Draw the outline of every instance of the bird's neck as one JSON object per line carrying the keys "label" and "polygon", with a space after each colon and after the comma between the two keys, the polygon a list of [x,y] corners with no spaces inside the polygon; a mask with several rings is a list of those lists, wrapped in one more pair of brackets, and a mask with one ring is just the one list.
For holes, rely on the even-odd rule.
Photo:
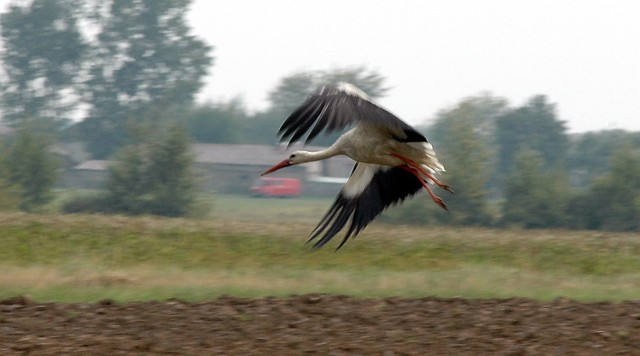
{"label": "bird's neck", "polygon": [[325,149],[318,151],[313,152],[307,151],[305,156],[304,161],[307,162],[317,161],[325,159],[341,154],[340,150],[336,147],[332,146]]}

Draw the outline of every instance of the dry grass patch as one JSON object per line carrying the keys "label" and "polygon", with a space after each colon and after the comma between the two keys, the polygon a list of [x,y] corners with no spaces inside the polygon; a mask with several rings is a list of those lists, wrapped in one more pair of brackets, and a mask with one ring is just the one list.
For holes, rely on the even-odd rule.
{"label": "dry grass patch", "polygon": [[365,296],[422,296],[426,295],[484,297],[526,296],[536,298],[552,298],[559,295],[582,299],[627,299],[640,294],[640,240],[637,235],[579,231],[466,229],[458,228],[421,228],[374,224],[337,253],[330,248],[313,252],[303,243],[314,225],[304,222],[277,223],[230,219],[215,219],[208,221],[116,216],[0,214],[0,289],[5,296],[17,293],[30,293],[52,301],[105,295],[125,299],[155,299],[164,297],[205,298],[221,294],[253,296],[298,294],[312,292],[327,292]]}

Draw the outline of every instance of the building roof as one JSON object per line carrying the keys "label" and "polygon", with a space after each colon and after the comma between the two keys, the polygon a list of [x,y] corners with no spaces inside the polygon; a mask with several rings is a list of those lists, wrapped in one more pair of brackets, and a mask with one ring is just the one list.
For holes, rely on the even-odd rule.
{"label": "building roof", "polygon": [[[240,144],[193,144],[192,147],[196,162],[201,163],[235,164],[248,165],[272,165],[284,159],[292,152],[303,147],[298,145],[288,148],[284,145],[262,145]],[[324,147],[316,147],[310,146],[305,148],[312,151],[321,149]]]}
{"label": "building roof", "polygon": [[273,162],[273,164],[277,163],[278,157],[281,161],[284,154],[285,156],[285,151],[277,146],[240,144],[236,145],[226,144],[199,144],[192,144],[192,151],[196,162],[201,163],[216,163],[231,164],[254,165],[267,165]]}
{"label": "building roof", "polygon": [[[260,166],[271,166],[286,158],[290,153],[302,147],[298,145],[287,148],[285,145],[261,145],[239,144],[206,144],[199,143],[190,145],[193,152],[195,163],[222,164],[249,165]],[[111,161],[93,160],[82,162],[73,169],[86,170],[106,170]],[[344,160],[346,162],[350,162],[349,158],[343,156],[330,158],[334,161]],[[323,149],[323,147],[310,146],[306,146],[305,149],[312,151]]]}
{"label": "building roof", "polygon": [[98,171],[102,171],[106,170],[111,163],[111,161],[103,160],[91,160],[83,162],[82,163],[74,167],[75,170],[85,170]]}
{"label": "building roof", "polygon": [[1,124],[0,122],[0,135],[3,135],[1,136],[12,134],[15,130],[12,128],[4,124]]}

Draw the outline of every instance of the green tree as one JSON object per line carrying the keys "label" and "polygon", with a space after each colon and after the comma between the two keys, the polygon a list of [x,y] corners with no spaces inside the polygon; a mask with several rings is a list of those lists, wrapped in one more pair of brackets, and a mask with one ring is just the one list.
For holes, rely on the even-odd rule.
{"label": "green tree", "polygon": [[7,176],[5,182],[17,189],[20,198],[19,209],[26,211],[31,211],[48,202],[52,197],[51,190],[55,182],[57,165],[54,159],[48,151],[49,143],[46,137],[35,132],[26,125],[21,128],[9,149],[3,161],[4,166],[2,170]]}
{"label": "green tree", "polygon": [[363,66],[349,66],[351,67],[335,68],[320,72],[317,80],[319,84],[334,84],[340,82],[347,82],[355,85],[361,89],[374,99],[384,97],[390,88],[385,86],[385,78],[375,70],[370,70]]}
{"label": "green tree", "polygon": [[150,145],[150,160],[146,174],[152,191],[152,197],[150,211],[153,214],[167,216],[182,216],[187,214],[195,198],[195,182],[192,168],[193,160],[190,150],[190,143],[184,127],[175,124],[170,126],[163,140],[153,141]]}
{"label": "green tree", "polygon": [[11,211],[19,209],[20,201],[20,195],[16,186],[9,181],[9,168],[7,163],[8,149],[0,136],[0,211]]}
{"label": "green tree", "polygon": [[274,89],[269,92],[268,98],[272,110],[276,110],[288,114],[304,102],[308,96],[316,90],[322,85],[329,84],[335,84],[339,82],[347,82],[357,86],[373,98],[378,98],[384,96],[389,89],[384,86],[385,78],[375,71],[361,66],[357,67],[349,67],[320,71],[305,71],[294,73],[281,79]]}
{"label": "green tree", "polygon": [[[374,70],[370,70],[363,66],[357,66],[315,71],[303,71],[294,73],[281,79],[274,89],[269,92],[268,97],[270,104],[268,109],[253,116],[247,123],[244,136],[254,143],[272,143],[276,140],[264,135],[264,132],[275,132],[274,128],[279,127],[289,114],[305,101],[309,95],[318,89],[321,85],[330,84],[335,84],[339,82],[347,82],[357,86],[375,99],[384,96],[389,89],[384,86],[385,78]],[[338,132],[330,135],[320,135],[314,139],[314,144],[328,146],[341,134]]]}
{"label": "green tree", "polygon": [[446,168],[445,181],[455,189],[455,194],[446,198],[450,213],[442,215],[439,219],[457,225],[486,225],[491,223],[491,217],[487,202],[487,182],[490,176],[492,164],[490,157],[490,142],[485,131],[487,126],[491,125],[491,118],[496,116],[505,104],[503,100],[484,96],[465,99],[448,111],[441,111],[429,131],[434,133],[433,141],[438,155]]}
{"label": "green tree", "polygon": [[277,143],[277,139],[276,132],[288,115],[276,110],[268,109],[249,116],[242,127],[242,140],[244,143],[257,144],[264,144],[269,145]]}
{"label": "green tree", "polygon": [[193,162],[189,149],[188,137],[184,128],[174,123],[163,135],[154,135],[154,139],[143,143],[126,146],[117,154],[114,164],[109,168],[109,178],[107,184],[107,201],[112,211],[132,214],[142,214],[146,213],[167,216],[182,216],[189,212],[195,197],[195,185],[192,169]]}
{"label": "green tree", "polygon": [[108,192],[107,199],[109,210],[116,212],[122,212],[135,215],[145,213],[151,197],[148,188],[145,163],[147,156],[144,152],[145,147],[138,145],[130,145],[122,148],[116,154],[114,158],[114,162],[109,168],[109,174],[106,187]]}
{"label": "green tree", "polygon": [[622,130],[606,130],[597,132],[589,132],[582,134],[573,135],[568,152],[567,159],[567,168],[572,179],[572,185],[581,188],[587,188],[593,183],[596,178],[606,175],[610,172],[612,164],[612,158],[614,154],[620,147],[621,143],[628,143],[631,148],[640,149],[640,132],[629,132]]}
{"label": "green tree", "polygon": [[305,71],[294,73],[283,78],[279,82],[268,94],[268,99],[270,103],[270,109],[277,112],[287,114],[291,112],[305,101],[307,97],[317,89],[319,85],[318,81],[319,77],[318,73]]}
{"label": "green tree", "polygon": [[449,212],[445,212],[435,205],[427,195],[421,195],[384,214],[382,219],[392,223],[422,224],[441,223],[456,225],[487,225],[492,223],[493,217],[488,201],[490,184],[489,180],[494,164],[493,129],[496,118],[503,113],[507,105],[506,100],[486,94],[465,98],[450,108],[440,111],[433,123],[422,130],[432,143],[441,162],[445,165],[446,171],[441,178],[454,188],[456,194],[443,196],[449,208]]}
{"label": "green tree", "polygon": [[569,199],[567,179],[561,170],[543,172],[541,168],[543,164],[543,160],[538,152],[524,147],[515,155],[514,168],[509,175],[505,185],[504,198],[505,198],[502,210],[502,222],[507,225],[515,225],[527,228],[559,227],[565,224],[565,211]]}
{"label": "green tree", "polygon": [[211,47],[191,34],[185,18],[190,0],[161,1],[151,0],[113,0],[97,3],[93,13],[98,32],[92,53],[86,94],[90,110],[89,116],[81,125],[90,151],[96,157],[105,158],[116,148],[126,143],[126,128],[129,122],[143,116],[154,107],[165,111],[175,107],[185,107],[192,103],[195,95],[203,85],[203,80],[212,61]]}
{"label": "green tree", "polygon": [[[184,119],[190,135],[195,141],[207,143],[239,143],[242,138],[242,131],[243,125],[248,121],[248,116],[243,102],[239,99],[235,99],[228,102],[220,103],[209,103],[196,106],[186,112]],[[264,131],[256,133],[256,136],[260,136]]]}
{"label": "green tree", "polygon": [[17,2],[12,3],[6,12],[0,16],[0,29],[4,46],[1,56],[5,77],[0,86],[4,120],[17,124],[25,120],[40,120],[49,130],[68,122],[70,113],[79,103],[78,73],[81,71],[88,45],[79,30],[77,9],[80,2],[76,0],[35,0],[25,6]]}
{"label": "green tree", "polygon": [[557,119],[554,105],[547,102],[546,96],[533,96],[524,106],[508,111],[496,120],[496,140],[498,147],[498,172],[509,173],[514,166],[515,154],[524,147],[537,151],[540,155],[542,169],[550,170],[563,165],[565,160],[568,147],[568,139],[564,122]]}
{"label": "green tree", "polygon": [[0,171],[0,211],[14,211],[19,209],[20,203],[20,198],[19,194],[13,184],[10,183],[6,178],[4,173]]}
{"label": "green tree", "polygon": [[629,144],[623,144],[614,154],[610,173],[595,180],[588,192],[579,195],[571,202],[569,212],[575,222],[573,227],[617,231],[640,231],[640,154]]}

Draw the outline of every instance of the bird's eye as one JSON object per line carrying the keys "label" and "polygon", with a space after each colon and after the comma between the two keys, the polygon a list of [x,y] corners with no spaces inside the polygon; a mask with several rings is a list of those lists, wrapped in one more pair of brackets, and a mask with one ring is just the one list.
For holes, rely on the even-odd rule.
{"label": "bird's eye", "polygon": [[296,154],[291,154],[289,158],[289,160],[291,160],[295,158],[296,156]]}

